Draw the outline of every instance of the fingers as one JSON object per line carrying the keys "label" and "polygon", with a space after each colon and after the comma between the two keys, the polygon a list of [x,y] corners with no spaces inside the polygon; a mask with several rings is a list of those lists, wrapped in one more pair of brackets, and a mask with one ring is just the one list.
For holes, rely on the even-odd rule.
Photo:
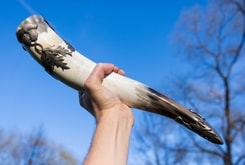
{"label": "fingers", "polygon": [[85,87],[89,89],[93,89],[93,87],[97,87],[102,85],[101,84],[105,76],[106,76],[114,70],[114,65],[112,64],[97,64],[93,70],[90,74],[85,83]]}
{"label": "fingers", "polygon": [[117,73],[123,76],[125,75],[125,71],[123,70],[119,70]]}
{"label": "fingers", "polygon": [[93,92],[93,90],[97,90],[97,89],[102,87],[102,85],[103,79],[111,73],[113,72],[117,73],[121,75],[123,75],[126,73],[122,70],[121,70],[116,66],[112,64],[106,63],[98,63],[90,74],[85,83],[85,87],[86,91],[87,89],[91,92]]}
{"label": "fingers", "polygon": [[116,74],[124,75],[125,73],[124,71],[120,69],[116,66],[112,64],[104,63],[100,63],[95,66],[93,70],[88,77],[84,84],[84,90],[79,92],[80,105],[84,107],[91,114],[95,117],[98,122],[103,115],[104,114],[121,114],[121,112],[124,112],[132,115],[131,111],[127,105],[123,104],[118,96],[107,88],[101,85],[104,79],[104,78],[113,72],[118,73]]}
{"label": "fingers", "polygon": [[120,69],[116,66],[114,66],[114,68],[113,72],[117,73],[121,75],[125,75],[125,71]]}
{"label": "fingers", "polygon": [[82,107],[88,110],[88,112],[92,114],[93,116],[94,114],[94,113],[93,109],[92,104],[88,95],[88,93],[87,95],[84,89],[83,91],[79,91],[79,102]]}
{"label": "fingers", "polygon": [[96,103],[97,107],[103,107],[100,105],[103,105],[108,102],[113,102],[110,100],[112,100],[117,97],[112,93],[108,90],[103,87],[102,85],[103,79],[111,73],[113,72],[117,73],[121,75],[123,75],[126,73],[122,70],[121,70],[116,66],[112,64],[104,63],[99,63],[101,64],[97,64],[85,82],[84,86],[85,90],[79,92],[79,97],[80,105],[87,109],[89,112],[93,114],[94,108]]}
{"label": "fingers", "polygon": [[86,109],[88,109],[87,102],[87,97],[85,91],[86,90],[83,90],[78,92],[79,96],[79,101],[80,105]]}

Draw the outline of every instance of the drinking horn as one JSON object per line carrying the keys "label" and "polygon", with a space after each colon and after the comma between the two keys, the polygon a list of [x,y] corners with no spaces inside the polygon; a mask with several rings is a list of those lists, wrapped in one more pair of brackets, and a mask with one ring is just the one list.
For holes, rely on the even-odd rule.
{"label": "drinking horn", "polygon": [[[17,28],[16,34],[18,40],[22,45],[24,49],[28,51],[37,62],[43,66],[48,73],[65,84],[79,91],[84,91],[84,83],[96,64],[96,63],[81,54],[76,50],[67,42],[61,38],[42,16],[38,15],[32,15],[23,21]],[[211,142],[218,144],[224,144],[218,133],[212,128],[202,116],[180,104],[163,94],[136,80],[114,73],[110,73],[103,81],[102,85],[119,96],[119,97],[124,103],[130,107],[158,114],[172,119]]]}

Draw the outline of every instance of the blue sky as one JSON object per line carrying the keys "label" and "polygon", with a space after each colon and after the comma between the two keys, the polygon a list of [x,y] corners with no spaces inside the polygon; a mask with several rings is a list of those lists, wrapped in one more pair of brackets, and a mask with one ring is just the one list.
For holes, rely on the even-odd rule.
{"label": "blue sky", "polygon": [[[46,18],[50,24],[54,27],[60,36],[71,43],[79,52],[97,62],[110,62],[115,64],[126,71],[126,75],[142,82],[164,92],[164,86],[161,84],[167,83],[173,76],[178,74],[182,69],[179,61],[177,60],[169,41],[169,37],[180,14],[183,10],[197,3],[205,3],[206,1],[187,0],[183,1],[137,0],[111,1],[103,1],[95,0],[85,1],[69,0],[71,1],[59,0],[40,1],[22,0],[8,0],[0,7],[1,35],[0,39],[1,59],[1,75],[0,96],[1,100],[0,117],[0,128],[8,131],[29,133],[34,129],[42,125],[48,138],[59,144],[63,145],[78,157],[83,158],[89,146],[92,135],[95,125],[93,118],[85,111],[78,104],[77,92],[59,82],[47,74],[32,58],[29,54],[22,49],[15,36],[15,31],[20,22],[32,14],[39,14]],[[137,115],[134,123],[137,124]]]}

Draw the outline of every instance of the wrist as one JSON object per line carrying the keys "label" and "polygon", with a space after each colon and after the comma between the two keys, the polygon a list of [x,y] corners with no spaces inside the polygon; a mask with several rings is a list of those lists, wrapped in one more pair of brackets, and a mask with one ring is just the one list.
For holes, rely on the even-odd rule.
{"label": "wrist", "polygon": [[134,122],[134,118],[131,109],[127,107],[117,107],[119,108],[113,107],[113,109],[109,109],[101,110],[99,113],[95,113],[95,116],[97,125],[102,122],[107,122],[109,124],[114,124],[119,123],[124,124],[122,123],[129,125],[127,126],[132,127]]}
{"label": "wrist", "polygon": [[123,165],[127,164],[128,149],[130,137],[131,132],[133,124],[133,116],[131,110],[126,106],[118,107],[114,105],[113,109],[104,109],[100,111],[95,115],[97,123],[96,129],[91,146],[90,152],[88,157],[86,158],[85,163],[98,164],[106,164],[110,165],[117,164]]}

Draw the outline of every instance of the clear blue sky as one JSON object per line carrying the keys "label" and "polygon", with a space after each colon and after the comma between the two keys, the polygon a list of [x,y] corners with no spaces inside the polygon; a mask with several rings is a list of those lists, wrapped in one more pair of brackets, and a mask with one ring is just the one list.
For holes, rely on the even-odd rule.
{"label": "clear blue sky", "polygon": [[[48,138],[59,144],[63,145],[70,151],[82,159],[85,155],[90,142],[95,125],[92,117],[80,107],[78,103],[77,92],[57,81],[47,74],[32,58],[29,54],[22,49],[15,36],[15,31],[20,22],[32,14],[40,14],[47,19],[50,24],[55,28],[59,35],[71,43],[78,51],[96,62],[111,62],[117,65],[126,71],[126,75],[158,89],[164,92],[163,81],[167,81],[176,73],[180,72],[182,69],[175,57],[169,43],[169,36],[181,12],[185,9],[192,6],[198,2],[205,3],[205,0],[200,1],[192,0],[177,1],[167,0],[142,0],[107,1],[91,0],[71,0],[67,1],[63,0],[36,1],[30,0],[9,0],[3,2],[0,8],[0,24],[1,34],[0,41],[1,57],[0,114],[0,128],[7,130],[28,133],[33,129],[42,125]],[[137,125],[137,114],[135,121]]]}

